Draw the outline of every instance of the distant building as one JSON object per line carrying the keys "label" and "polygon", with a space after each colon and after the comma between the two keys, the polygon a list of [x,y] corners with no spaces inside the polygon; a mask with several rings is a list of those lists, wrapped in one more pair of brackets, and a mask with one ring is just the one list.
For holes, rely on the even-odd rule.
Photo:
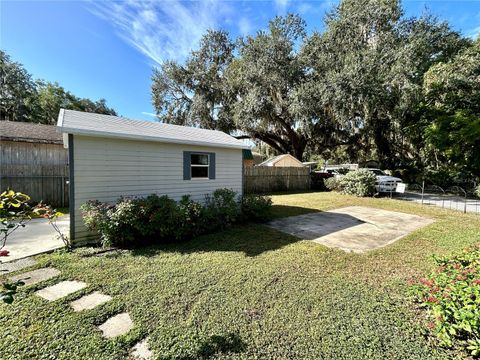
{"label": "distant building", "polygon": [[283,154],[274,157],[263,162],[258,165],[259,166],[280,167],[305,167],[305,165],[300,161],[291,155],[289,154]]}

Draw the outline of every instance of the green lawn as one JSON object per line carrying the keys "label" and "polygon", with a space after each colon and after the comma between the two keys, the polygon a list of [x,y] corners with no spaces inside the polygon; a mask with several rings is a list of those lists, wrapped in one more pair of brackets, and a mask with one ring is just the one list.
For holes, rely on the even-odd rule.
{"label": "green lawn", "polygon": [[[36,267],[53,266],[62,271],[61,280],[75,279],[88,282],[89,288],[57,302],[49,303],[33,295],[35,290],[58,281],[54,280],[21,289],[13,305],[0,305],[0,319],[3,332],[0,338],[0,359],[119,359],[126,355],[133,344],[148,335],[153,352],[161,359],[234,358],[289,359],[319,358],[342,359],[424,359],[451,358],[452,354],[441,349],[426,335],[422,322],[422,313],[414,309],[406,296],[407,281],[413,277],[424,275],[433,267],[432,255],[450,253],[479,241],[480,216],[463,214],[389,199],[359,199],[334,193],[308,193],[273,196],[275,216],[279,217],[354,205],[362,205],[418,214],[436,219],[435,223],[408,236],[385,248],[365,254],[350,254],[298,239],[256,224],[235,227],[222,233],[202,237],[184,244],[153,247],[102,256],[92,256],[93,249],[79,249],[72,253],[56,253],[39,257]],[[135,324],[133,332],[113,340],[104,340],[95,326],[121,311],[128,311]],[[68,305],[69,301],[94,290],[113,296],[113,301],[84,313],[74,313]]]}

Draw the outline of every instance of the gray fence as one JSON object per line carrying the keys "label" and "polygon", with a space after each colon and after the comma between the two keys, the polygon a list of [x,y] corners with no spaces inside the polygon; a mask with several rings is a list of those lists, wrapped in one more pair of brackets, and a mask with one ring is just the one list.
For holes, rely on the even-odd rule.
{"label": "gray fence", "polygon": [[423,205],[429,205],[459,211],[466,213],[473,213],[480,214],[480,199],[476,197],[473,191],[474,188],[470,187],[470,188],[454,185],[447,187],[443,187],[433,184],[427,184],[424,182],[421,184],[408,184],[405,193],[394,193],[393,196],[403,200],[414,201],[422,204]]}
{"label": "gray fence", "polygon": [[266,193],[278,191],[286,191],[309,190],[311,182],[310,175],[310,169],[306,167],[272,167],[257,166],[253,167],[248,167],[244,168],[244,176],[243,180],[244,190],[245,193]]}
{"label": "gray fence", "polygon": [[49,205],[57,207],[68,207],[69,203],[68,178],[67,176],[24,176],[2,175],[0,181],[1,190],[11,189],[29,195],[33,202],[38,202],[42,201]]}
{"label": "gray fence", "polygon": [[43,201],[48,204],[57,207],[67,207],[69,202],[68,181],[68,155],[62,144],[52,144],[10,141],[1,141],[0,148],[0,192],[9,188],[24,193],[30,196],[33,202]]}

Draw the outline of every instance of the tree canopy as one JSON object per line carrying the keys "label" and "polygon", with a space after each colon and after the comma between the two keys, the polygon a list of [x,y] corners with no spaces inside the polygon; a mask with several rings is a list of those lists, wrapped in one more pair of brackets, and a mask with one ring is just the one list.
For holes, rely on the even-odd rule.
{"label": "tree canopy", "polygon": [[32,77],[24,67],[20,64],[11,60],[8,54],[0,50],[1,79],[0,88],[0,119],[5,120],[31,122],[46,124],[55,124],[57,120],[60,108],[105,114],[117,115],[115,110],[107,106],[105,98],[95,101],[86,98],[81,98],[76,96],[62,87],[57,83],[53,83],[42,80],[33,80]]}
{"label": "tree canopy", "polygon": [[[253,35],[232,40],[225,31],[207,31],[198,48],[184,63],[169,61],[154,71],[152,86],[154,105],[160,121],[218,129],[265,143],[280,153],[290,153],[302,160],[312,155],[329,156],[340,150],[345,158],[357,161],[374,158],[389,168],[411,165],[432,166],[432,147],[441,152],[447,151],[444,138],[440,141],[434,130],[439,128],[442,135],[454,125],[436,124],[438,111],[444,111],[450,117],[460,113],[478,122],[473,81],[476,68],[461,65],[467,56],[474,65],[479,48],[454,30],[446,23],[428,15],[406,18],[398,0],[342,0],[324,19],[324,31],[307,34],[305,21],[299,16],[292,14],[272,19],[267,28]],[[447,87],[447,76],[462,76],[467,95]],[[445,80],[442,106],[432,100],[438,98],[440,89],[432,81],[435,74]],[[453,91],[463,99],[449,103]]]}

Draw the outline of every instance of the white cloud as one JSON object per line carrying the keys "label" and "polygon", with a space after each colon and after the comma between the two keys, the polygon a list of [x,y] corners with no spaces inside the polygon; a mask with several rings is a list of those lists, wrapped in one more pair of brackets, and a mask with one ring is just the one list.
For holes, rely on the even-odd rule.
{"label": "white cloud", "polygon": [[144,115],[157,118],[157,114],[149,112],[142,111],[141,114]]}
{"label": "white cloud", "polygon": [[466,32],[466,35],[472,39],[475,39],[480,36],[480,26],[476,26],[478,27],[471,29]]}
{"label": "white cloud", "polygon": [[214,28],[218,25],[218,19],[229,10],[220,2],[213,0],[205,0],[197,2],[182,2],[177,0],[163,1],[140,1],[128,0],[123,2],[96,1],[92,3],[92,12],[103,19],[112,23],[116,29],[119,36],[127,42],[156,63],[161,64],[166,60],[182,60],[186,58],[193,48],[197,47],[200,39],[207,29]]}
{"label": "white cloud", "polygon": [[248,35],[251,33],[252,29],[252,24],[251,24],[249,19],[245,17],[242,17],[238,22],[238,26],[240,34],[244,36]]}
{"label": "white cloud", "polygon": [[290,1],[291,0],[274,0],[274,4],[278,12],[282,14],[285,13]]}

